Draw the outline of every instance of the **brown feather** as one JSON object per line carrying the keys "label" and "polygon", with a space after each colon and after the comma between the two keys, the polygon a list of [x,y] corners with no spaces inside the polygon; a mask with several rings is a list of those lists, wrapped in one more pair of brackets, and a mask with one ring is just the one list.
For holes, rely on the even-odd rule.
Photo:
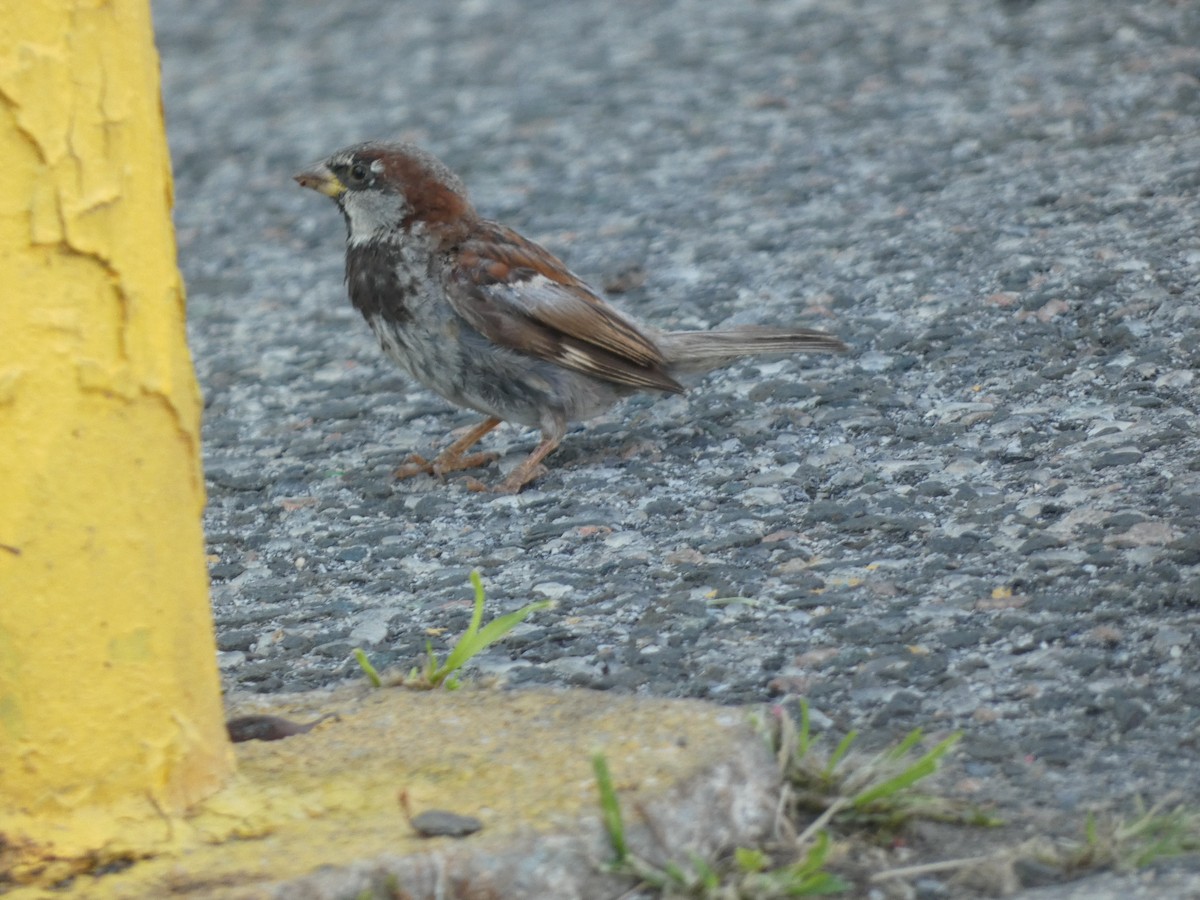
{"label": "brown feather", "polygon": [[470,325],[493,342],[617,384],[679,393],[684,389],[666,370],[666,358],[653,340],[595,294],[545,249],[496,223],[480,222],[471,237],[460,246],[452,274],[453,289],[446,293],[451,305]]}
{"label": "brown feather", "polygon": [[669,332],[660,336],[659,343],[667,359],[668,370],[675,374],[705,372],[724,365],[741,356],[778,353],[817,352],[844,352],[848,347],[835,336],[819,330],[799,328],[767,328],[756,326],[743,326],[722,331]]}
{"label": "brown feather", "polygon": [[658,347],[631,322],[598,296],[554,256],[542,247],[507,228],[492,222],[481,221],[469,240],[462,245],[455,276],[472,284],[499,292],[506,287],[505,296],[515,310],[561,333],[602,348],[644,366],[662,366],[664,358]]}

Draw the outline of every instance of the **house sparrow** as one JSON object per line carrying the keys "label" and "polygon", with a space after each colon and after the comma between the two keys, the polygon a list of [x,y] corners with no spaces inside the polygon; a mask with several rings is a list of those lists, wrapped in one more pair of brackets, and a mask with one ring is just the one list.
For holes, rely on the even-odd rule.
{"label": "house sparrow", "polygon": [[[634,391],[684,392],[678,377],[713,370],[747,354],[846,350],[844,343],[828,333],[802,328],[770,329],[749,326],[717,331],[663,332],[642,324],[611,307],[550,252],[506,227],[479,216],[459,179],[432,155],[410,144],[373,142],[346,148],[293,177],[301,185],[334,199],[347,224],[346,280],[351,301],[368,322],[388,356],[417,381],[455,405],[474,409],[487,417],[430,460],[413,454],[395,473],[400,479],[424,472],[440,475],[485,464],[496,455],[466,452],[504,420],[541,430],[541,444],[493,490],[514,494],[542,472],[541,461],[560,444],[569,422],[592,418]],[[472,478],[471,489],[487,490]]]}

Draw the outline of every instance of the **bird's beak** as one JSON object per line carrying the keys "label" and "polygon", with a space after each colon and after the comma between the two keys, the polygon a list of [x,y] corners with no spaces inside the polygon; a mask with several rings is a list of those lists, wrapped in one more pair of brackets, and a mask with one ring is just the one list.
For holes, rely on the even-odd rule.
{"label": "bird's beak", "polygon": [[293,176],[295,181],[303,187],[314,190],[331,198],[336,199],[346,191],[346,187],[328,166],[324,163],[319,163]]}

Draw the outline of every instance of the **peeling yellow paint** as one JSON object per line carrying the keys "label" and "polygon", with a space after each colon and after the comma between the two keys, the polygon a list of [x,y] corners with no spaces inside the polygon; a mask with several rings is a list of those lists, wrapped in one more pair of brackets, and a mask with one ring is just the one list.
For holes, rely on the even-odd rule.
{"label": "peeling yellow paint", "polygon": [[162,841],[172,819],[227,781],[234,763],[223,728],[200,523],[204,496],[198,449],[200,400],[184,338],[184,307],[170,218],[170,177],[158,88],[158,68],[147,0],[0,3],[0,232],[0,435],[0,720],[0,842],[35,867],[48,856],[85,856],[134,831]]}
{"label": "peeling yellow paint", "polygon": [[133,400],[140,393],[142,386],[131,368],[123,365],[107,366],[96,360],[83,359],[78,363],[79,387],[84,391],[94,391],[120,397],[126,400]]}

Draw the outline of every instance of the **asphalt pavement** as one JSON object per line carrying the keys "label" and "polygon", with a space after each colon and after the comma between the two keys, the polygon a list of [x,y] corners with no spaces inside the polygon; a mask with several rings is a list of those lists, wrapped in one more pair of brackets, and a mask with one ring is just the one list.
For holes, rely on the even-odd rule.
{"label": "asphalt pavement", "polygon": [[[230,689],[278,694],[359,677],[349,651],[361,646],[379,666],[412,664],[432,634],[442,647],[470,620],[469,571],[481,570],[494,613],[547,597],[557,602],[480,659],[479,671],[516,687],[562,685],[735,704],[807,697],[824,727],[882,743],[913,728],[966,734],[948,789],[1041,831],[1081,829],[1088,811],[1200,795],[1200,437],[1197,433],[1200,302],[1200,6],[1185,2],[786,0],[564,4],[540,0],[261,2],[158,0],[154,5],[176,186],[180,261],[189,288],[190,344],[205,395],[206,523],[223,678]],[[389,472],[411,452],[426,452],[475,418],[409,383],[387,361],[343,293],[343,226],[331,204],[291,183],[292,172],[338,147],[377,136],[415,139],[462,174],[479,209],[543,243],[636,316],[668,329],[793,321],[838,332],[853,348],[845,357],[750,361],[703,379],[685,397],[640,396],[570,433],[541,480],[516,498],[470,493],[456,477],[393,482]],[[496,481],[536,444],[536,434],[506,426],[483,445],[504,455],[479,478]]]}

